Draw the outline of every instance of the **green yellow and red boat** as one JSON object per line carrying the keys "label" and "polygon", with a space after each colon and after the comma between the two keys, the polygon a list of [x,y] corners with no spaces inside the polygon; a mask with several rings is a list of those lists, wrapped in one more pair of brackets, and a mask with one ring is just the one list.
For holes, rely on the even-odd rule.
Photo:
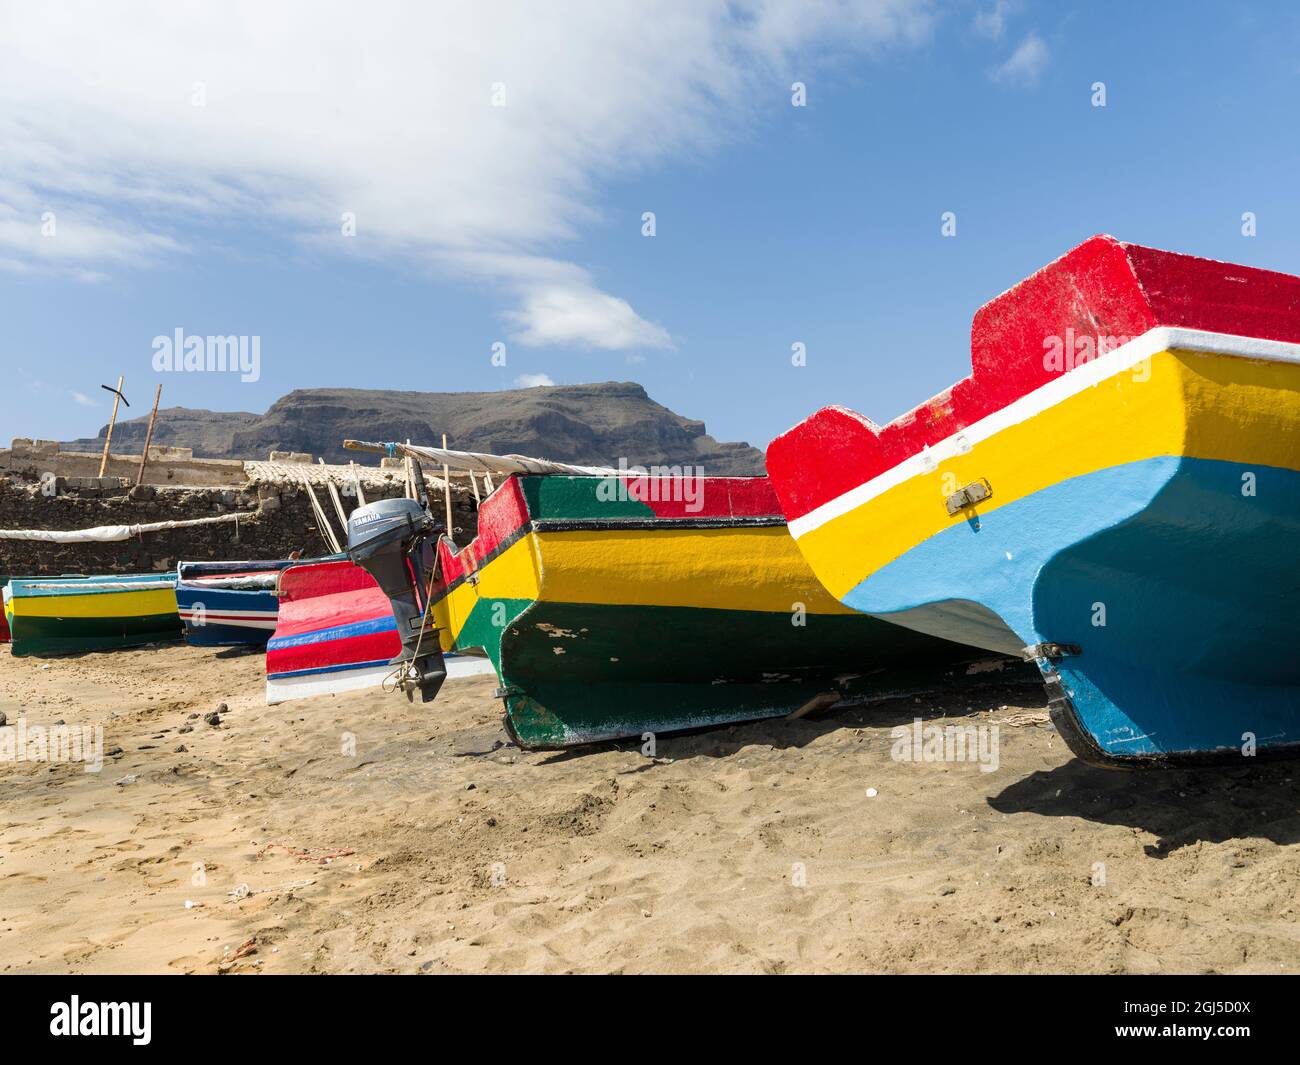
{"label": "green yellow and red boat", "polygon": [[[513,473],[508,458],[398,445],[361,445],[464,468],[476,461],[509,477],[481,504],[475,540],[461,548],[439,532],[425,506],[411,500],[387,500],[356,510],[349,523],[349,555],[369,571],[391,600],[404,651],[393,662],[406,667],[405,687],[432,699],[445,673],[444,652],[487,655],[498,676],[508,732],[524,748],[551,748],[800,713],[813,707],[906,694],[967,673],[972,662],[988,654],[860,615],[824,591],[790,537],[768,479],[630,475],[622,471],[568,473],[535,460]],[[1008,660],[1009,677],[1023,668]]]}

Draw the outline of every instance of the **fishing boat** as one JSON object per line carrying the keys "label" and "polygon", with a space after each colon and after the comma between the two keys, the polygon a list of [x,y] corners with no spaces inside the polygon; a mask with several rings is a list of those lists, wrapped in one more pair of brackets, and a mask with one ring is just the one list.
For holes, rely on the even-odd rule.
{"label": "fishing boat", "polygon": [[63,654],[112,649],[178,640],[183,634],[175,597],[175,572],[133,575],[71,576],[11,579],[2,592],[14,656]]}
{"label": "fishing boat", "polygon": [[766,464],[796,543],[826,589],[843,605],[901,627],[1030,659],[1043,673],[1054,723],[1077,756],[1102,765],[1126,767],[1300,753],[1300,658],[1294,652],[1294,612],[1300,589],[1294,546],[1300,539],[1300,277],[1137,246],[1098,235],[983,306],[973,319],[971,376],[884,427],[842,407],[827,407],[771,442]]}
{"label": "fishing boat", "polygon": [[[391,661],[400,655],[402,643],[388,600],[369,573],[346,558],[290,563],[277,575],[278,614],[266,651],[266,699],[269,704],[327,694],[336,694],[381,686],[395,671]],[[477,658],[452,662],[450,672],[461,677],[491,669]]]}
{"label": "fishing boat", "polygon": [[965,678],[977,651],[864,616],[839,603],[822,589],[787,533],[772,488],[766,478],[645,477],[516,457],[350,442],[469,469],[509,475],[480,505],[476,538],[458,549],[420,501],[383,500],[355,511],[349,522],[349,555],[373,574],[390,601],[402,643],[397,686],[428,700],[438,694],[448,651],[484,654],[498,676],[507,732],[520,747],[546,749],[801,713],[832,705],[905,694],[941,683],[946,674]]}
{"label": "fishing boat", "polygon": [[289,560],[270,561],[202,562],[181,562],[178,566],[176,597],[179,614],[184,625],[186,642],[196,646],[265,646],[275,629],[278,616],[277,582],[281,571],[295,563]]}

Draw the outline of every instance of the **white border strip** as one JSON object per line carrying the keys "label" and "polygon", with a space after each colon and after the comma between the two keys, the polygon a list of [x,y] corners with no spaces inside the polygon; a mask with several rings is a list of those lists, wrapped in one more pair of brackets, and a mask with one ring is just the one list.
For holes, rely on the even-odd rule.
{"label": "white border strip", "polygon": [[973,446],[1014,425],[1022,423],[1073,396],[1164,351],[1175,350],[1204,352],[1257,360],[1300,363],[1300,344],[1174,327],[1158,327],[1059,376],[931,447],[926,447],[886,471],[789,522],[787,527],[796,539],[857,508],[885,492],[921,474],[932,472],[943,462],[970,451]]}
{"label": "white border strip", "polygon": [[386,664],[354,670],[307,674],[273,679],[268,677],[266,683],[266,701],[270,706],[286,701],[326,694],[341,693],[379,687],[396,667]]}
{"label": "white border strip", "polygon": [[[321,674],[304,674],[286,678],[266,679],[266,700],[269,705],[324,694],[334,694],[380,687],[388,676],[393,674],[396,667],[387,664],[348,672],[344,671]],[[495,675],[495,670],[490,660],[473,656],[448,656],[444,661],[447,672],[446,683],[459,679],[480,675]]]}

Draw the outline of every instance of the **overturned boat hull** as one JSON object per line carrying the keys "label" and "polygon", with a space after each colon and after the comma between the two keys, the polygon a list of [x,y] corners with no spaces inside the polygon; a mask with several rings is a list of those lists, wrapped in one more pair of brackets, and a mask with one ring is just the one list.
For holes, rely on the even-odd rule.
{"label": "overturned boat hull", "polygon": [[772,443],[767,461],[797,543],[830,592],[851,608],[924,632],[1031,658],[1047,682],[1055,723],[1076,754],[1094,763],[1124,767],[1300,753],[1300,660],[1292,653],[1293,612],[1300,581],[1291,546],[1300,532],[1300,279],[1094,238],[980,310],[973,329],[975,374],[954,388],[883,429],[843,408],[826,408]]}

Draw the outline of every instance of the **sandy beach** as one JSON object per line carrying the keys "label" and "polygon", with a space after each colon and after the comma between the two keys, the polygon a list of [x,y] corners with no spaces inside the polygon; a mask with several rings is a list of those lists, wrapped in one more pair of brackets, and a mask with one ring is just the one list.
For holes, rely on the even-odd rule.
{"label": "sandy beach", "polygon": [[[0,654],[0,707],[11,725],[102,725],[107,758],[97,774],[78,763],[0,762],[0,973],[467,972],[1285,972],[1300,969],[1300,817],[1295,766],[1286,763],[1220,770],[1125,773],[1092,769],[1073,758],[1050,727],[1037,690],[989,687],[962,695],[940,693],[797,721],[781,720],[659,740],[653,760],[631,743],[560,753],[525,753],[507,743],[489,676],[455,681],[430,707],[373,692],[265,706],[262,655],[174,646],[40,661]],[[988,773],[976,762],[896,761],[893,728],[921,717],[927,725],[997,726],[998,768]]]}

